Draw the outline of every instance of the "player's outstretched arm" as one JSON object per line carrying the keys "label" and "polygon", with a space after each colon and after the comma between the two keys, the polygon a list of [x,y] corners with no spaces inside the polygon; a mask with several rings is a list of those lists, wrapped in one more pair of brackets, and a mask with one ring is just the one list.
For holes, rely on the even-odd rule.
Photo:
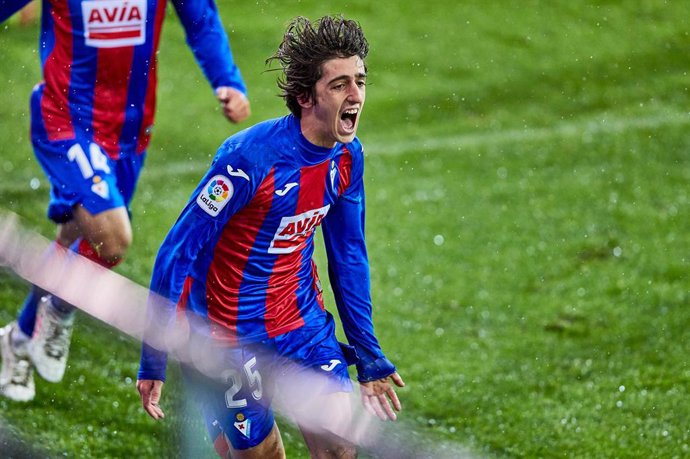
{"label": "player's outstretched arm", "polygon": [[227,119],[234,123],[238,123],[244,120],[251,114],[250,103],[244,93],[234,88],[227,86],[221,86],[216,89],[216,96],[221,105],[224,114]]}
{"label": "player's outstretched arm", "polygon": [[360,382],[360,390],[363,404],[369,413],[380,418],[382,420],[396,420],[397,418],[395,411],[401,411],[402,407],[394,388],[393,383],[399,387],[404,387],[405,383],[398,373],[395,372],[388,377],[368,382]]}
{"label": "player's outstretched arm", "polygon": [[136,386],[141,398],[142,404],[146,412],[155,420],[162,419],[165,417],[164,413],[160,407],[159,403],[162,393],[163,381],[159,380],[137,380]]}

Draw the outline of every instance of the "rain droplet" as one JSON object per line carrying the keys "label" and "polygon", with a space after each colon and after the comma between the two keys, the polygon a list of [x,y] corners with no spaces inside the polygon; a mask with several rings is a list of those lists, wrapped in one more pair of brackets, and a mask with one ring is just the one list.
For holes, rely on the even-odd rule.
{"label": "rain droplet", "polygon": [[444,244],[445,240],[443,236],[439,234],[434,236],[433,241],[435,245],[440,246]]}
{"label": "rain droplet", "polygon": [[37,178],[35,177],[30,180],[30,188],[33,190],[37,190],[40,186],[40,180]]}

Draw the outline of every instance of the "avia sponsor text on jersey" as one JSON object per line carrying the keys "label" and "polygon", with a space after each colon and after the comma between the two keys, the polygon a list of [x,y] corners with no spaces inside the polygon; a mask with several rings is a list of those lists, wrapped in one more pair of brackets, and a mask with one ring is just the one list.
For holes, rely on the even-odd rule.
{"label": "avia sponsor text on jersey", "polygon": [[308,211],[295,216],[283,217],[279,226],[276,231],[272,241],[268,250],[269,253],[282,254],[291,253],[298,249],[303,242],[312,235],[314,231],[321,223],[328,212],[330,205]]}

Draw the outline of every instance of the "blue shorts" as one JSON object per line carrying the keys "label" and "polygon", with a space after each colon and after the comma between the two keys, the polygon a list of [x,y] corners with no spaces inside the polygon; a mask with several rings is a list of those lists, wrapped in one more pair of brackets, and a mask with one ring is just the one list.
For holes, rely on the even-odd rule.
{"label": "blue shorts", "polygon": [[31,136],[35,155],[51,184],[51,196],[48,211],[48,217],[57,223],[64,223],[73,219],[73,207],[79,203],[92,214],[96,215],[104,211],[125,206],[129,211],[129,205],[134,194],[146,154],[127,154],[116,160],[110,159],[88,134],[77,135],[74,139],[52,141],[47,138],[41,117],[34,114],[40,112],[38,97],[32,97],[32,123]]}
{"label": "blue shorts", "polygon": [[[216,444],[222,443],[223,436],[235,449],[246,449],[260,444],[271,431],[274,423],[274,415],[271,404],[276,388],[285,389],[280,386],[281,379],[288,375],[291,383],[303,376],[305,385],[314,372],[325,377],[327,384],[322,386],[319,395],[337,392],[352,392],[352,385],[347,369],[352,348],[337,342],[333,317],[329,313],[324,324],[307,325],[271,339],[256,343],[223,350],[223,358],[227,365],[227,370],[223,372],[224,381],[212,381],[187,367],[183,367],[183,374],[188,387],[201,408],[211,440]],[[343,350],[348,353],[347,359]]]}

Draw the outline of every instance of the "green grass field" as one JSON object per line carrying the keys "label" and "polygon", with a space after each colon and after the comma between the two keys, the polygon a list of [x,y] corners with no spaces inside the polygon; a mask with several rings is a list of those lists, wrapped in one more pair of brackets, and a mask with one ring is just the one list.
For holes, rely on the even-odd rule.
{"label": "green grass field", "polygon": [[[408,385],[398,393],[404,405],[400,425],[431,444],[441,442],[472,450],[479,457],[681,458],[690,456],[690,277],[690,74],[690,22],[684,2],[643,1],[407,2],[353,0],[333,6],[312,0],[298,2],[222,0],[219,6],[254,105],[251,123],[286,113],[275,86],[276,73],[265,71],[264,60],[273,52],[290,17],[341,13],[361,21],[371,45],[367,103],[359,134],[367,152],[367,227],[378,337]],[[138,363],[139,344],[81,315],[65,380],[56,385],[37,380],[37,400],[24,405],[0,400],[0,420],[54,457],[214,457],[204,442],[201,423],[184,410],[182,387],[174,367],[166,391],[167,420],[157,424],[142,413],[134,385]],[[161,47],[158,115],[154,139],[133,207],[135,243],[118,272],[146,286],[158,245],[201,176],[220,142],[239,128],[225,122],[184,40],[180,24],[171,9]],[[28,95],[40,76],[36,28],[22,28],[12,21],[0,26],[0,45],[4,63],[0,71],[0,203],[20,215],[24,224],[51,238],[54,228],[44,217],[49,189],[28,142]],[[10,272],[0,270],[0,324],[13,320],[28,286]],[[288,457],[308,457],[294,429],[286,429]],[[325,273],[323,250],[317,256]]]}

